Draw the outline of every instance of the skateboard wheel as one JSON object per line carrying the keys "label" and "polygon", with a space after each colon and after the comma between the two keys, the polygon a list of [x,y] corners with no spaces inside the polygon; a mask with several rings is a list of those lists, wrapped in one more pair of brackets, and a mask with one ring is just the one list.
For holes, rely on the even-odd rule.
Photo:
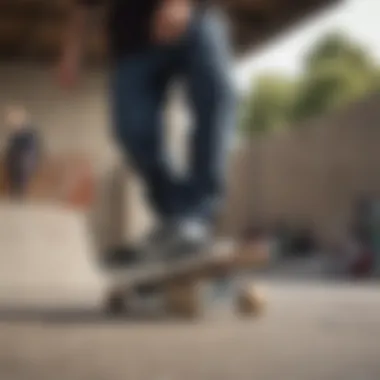
{"label": "skateboard wheel", "polygon": [[197,290],[197,286],[193,284],[188,284],[179,284],[171,285],[165,292],[165,308],[168,313],[173,316],[181,318],[189,319],[193,319],[197,317],[201,314],[201,300],[199,300],[199,295]]}
{"label": "skateboard wheel", "polygon": [[240,289],[236,301],[236,306],[238,314],[244,316],[259,316],[263,314],[266,305],[266,301],[262,293],[258,291],[253,285],[247,286],[247,285]]}
{"label": "skateboard wheel", "polygon": [[108,297],[106,301],[106,310],[109,315],[117,316],[120,315],[124,314],[128,311],[127,302],[127,298],[124,293],[117,291],[111,293]]}

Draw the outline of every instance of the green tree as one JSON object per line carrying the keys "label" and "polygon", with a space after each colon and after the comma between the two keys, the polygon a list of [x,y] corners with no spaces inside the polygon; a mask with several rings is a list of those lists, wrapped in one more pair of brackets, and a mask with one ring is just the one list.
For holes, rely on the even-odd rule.
{"label": "green tree", "polygon": [[367,51],[362,46],[351,40],[347,35],[337,32],[327,34],[321,39],[309,53],[306,57],[305,62],[305,68],[307,72],[313,71],[324,65],[339,61],[351,66],[361,71],[373,69],[373,61]]}
{"label": "green tree", "polygon": [[286,77],[268,74],[258,78],[254,85],[253,89],[248,96],[242,107],[242,126],[244,131],[249,134],[261,134],[276,130],[284,127],[287,123],[292,110],[294,95],[294,83]]}
{"label": "green tree", "polygon": [[350,103],[364,96],[375,89],[373,73],[369,72],[355,70],[351,67],[340,62],[333,62],[328,65],[319,68],[313,72],[310,72],[301,82],[298,91],[297,97],[294,105],[292,119],[294,122],[319,115],[338,108]]}
{"label": "green tree", "polygon": [[358,99],[375,90],[378,82],[378,71],[369,55],[362,47],[340,34],[330,34],[319,42],[306,58],[305,63],[305,72],[299,87],[294,106],[292,118],[294,122],[322,114],[331,110],[338,108]]}
{"label": "green tree", "polygon": [[320,115],[346,105],[365,96],[371,92],[380,91],[380,70],[375,64],[369,53],[361,46],[340,33],[331,33],[320,40],[305,58],[303,75],[297,81],[293,81],[283,76],[270,74],[261,76],[254,84],[250,93],[242,107],[242,122],[243,130],[249,134],[261,134],[284,128],[288,125],[298,123],[306,119]]}
{"label": "green tree", "polygon": [[378,69],[377,69],[374,75],[374,85],[373,85],[375,89],[375,91],[380,92],[380,70]]}

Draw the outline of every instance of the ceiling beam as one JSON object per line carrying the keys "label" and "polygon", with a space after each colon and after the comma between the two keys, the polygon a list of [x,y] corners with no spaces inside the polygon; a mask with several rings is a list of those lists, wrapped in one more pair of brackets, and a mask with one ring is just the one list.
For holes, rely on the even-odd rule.
{"label": "ceiling beam", "polygon": [[[42,61],[51,60],[59,54],[60,43],[70,0],[0,0],[0,58],[31,60]],[[233,43],[238,54],[244,52],[248,49],[264,42],[299,20],[311,14],[325,5],[340,0],[217,0],[227,11],[232,22]],[[106,55],[106,45],[103,29],[99,27],[97,32],[89,42],[89,61],[96,63],[101,63]]]}

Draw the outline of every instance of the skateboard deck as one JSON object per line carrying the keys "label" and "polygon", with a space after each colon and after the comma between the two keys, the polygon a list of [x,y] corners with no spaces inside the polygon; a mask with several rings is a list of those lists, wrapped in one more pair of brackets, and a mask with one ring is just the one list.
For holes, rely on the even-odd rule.
{"label": "skateboard deck", "polygon": [[[119,268],[108,270],[109,286],[109,291],[107,299],[107,310],[114,314],[124,313],[128,308],[128,299],[133,295],[143,297],[148,294],[160,294],[165,300],[165,309],[171,314],[192,317],[199,314],[203,307],[202,303],[201,284],[220,281],[228,281],[237,272],[247,267],[246,262],[241,260],[239,246],[234,240],[217,240],[204,251],[185,259],[168,263],[143,264],[130,268]],[[255,265],[251,261],[249,265]]]}
{"label": "skateboard deck", "polygon": [[170,262],[149,263],[141,264],[131,267],[109,269],[108,276],[113,284],[126,287],[134,287],[149,283],[154,284],[157,286],[182,279],[184,276],[193,278],[205,276],[211,276],[210,272],[232,269],[234,262],[236,250],[237,248],[233,242],[223,242],[214,243],[203,251],[183,259],[174,260]]}

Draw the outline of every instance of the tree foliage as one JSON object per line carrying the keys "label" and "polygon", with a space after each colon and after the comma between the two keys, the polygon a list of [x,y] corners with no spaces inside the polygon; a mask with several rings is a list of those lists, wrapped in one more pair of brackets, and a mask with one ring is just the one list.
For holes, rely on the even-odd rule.
{"label": "tree foliage", "polygon": [[268,74],[259,78],[255,85],[254,89],[248,98],[244,106],[244,116],[243,123],[248,133],[260,134],[279,129],[284,127],[289,119],[292,109],[294,94],[294,86],[293,82],[286,78],[278,75],[272,75]]}
{"label": "tree foliage", "polygon": [[373,73],[364,71],[357,70],[354,68],[341,62],[331,62],[310,72],[304,77],[299,86],[296,100],[293,109],[293,121],[295,122],[320,115],[343,106],[360,98],[363,97],[374,89]]}
{"label": "tree foliage", "polygon": [[306,57],[305,64],[306,71],[313,71],[322,66],[328,65],[333,62],[339,62],[346,65],[350,65],[353,69],[362,70],[367,70],[373,67],[373,63],[370,56],[364,48],[350,39],[346,35],[336,32],[327,35],[319,41]]}
{"label": "tree foliage", "polygon": [[354,43],[346,37],[340,34],[330,34],[317,44],[317,46],[310,52],[305,61],[305,72],[298,90],[298,95],[294,105],[294,121],[310,118],[343,106],[364,96],[375,89],[375,83],[374,79],[377,71],[369,54],[360,46]]}
{"label": "tree foliage", "polygon": [[305,58],[303,75],[297,81],[293,81],[281,75],[264,75],[257,80],[244,105],[243,128],[250,133],[265,133],[294,124],[309,118],[314,117],[341,107],[364,96],[370,92],[380,90],[380,69],[376,67],[373,60],[363,47],[339,33],[333,33],[326,36],[317,43]]}

